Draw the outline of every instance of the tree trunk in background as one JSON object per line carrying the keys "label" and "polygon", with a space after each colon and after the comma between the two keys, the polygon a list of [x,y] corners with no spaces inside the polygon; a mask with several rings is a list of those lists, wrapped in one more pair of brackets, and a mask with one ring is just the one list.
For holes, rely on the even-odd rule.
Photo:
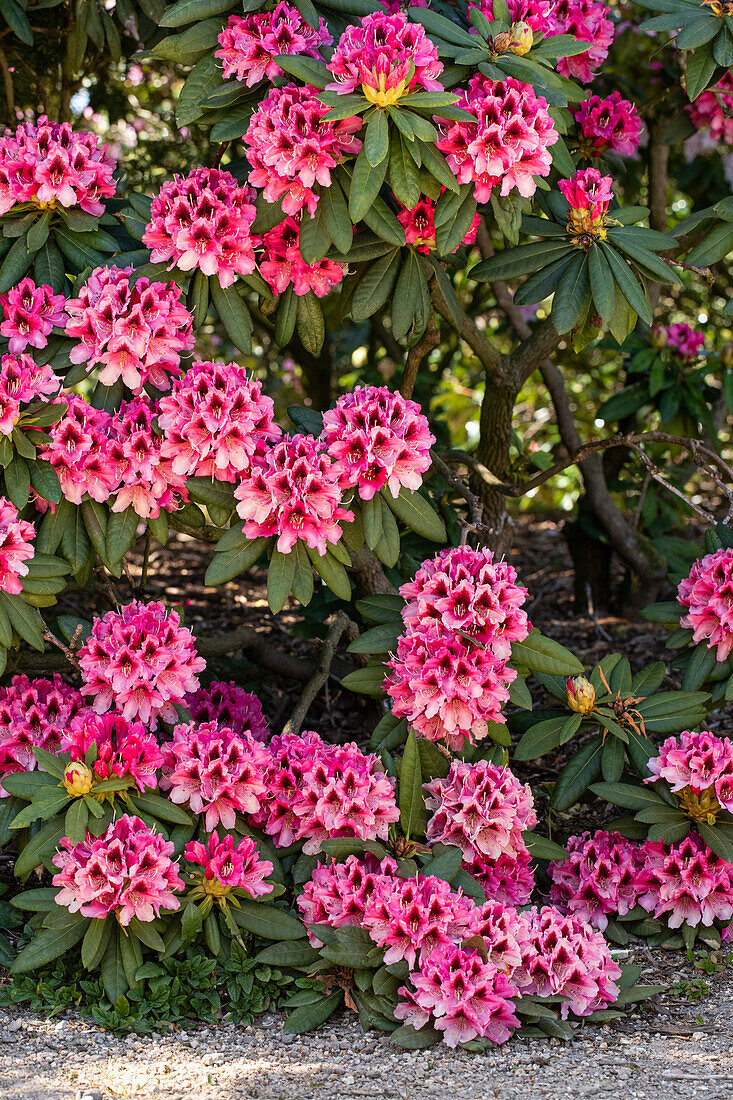
{"label": "tree trunk in background", "polygon": [[[501,386],[492,385],[487,378],[480,416],[480,435],[476,453],[477,459],[499,478],[506,480],[512,434],[513,413],[518,391],[513,385]],[[483,522],[494,531],[486,540],[497,554],[502,554],[506,550],[508,539],[506,499],[505,495],[479,478],[475,478],[472,488],[483,504]]]}

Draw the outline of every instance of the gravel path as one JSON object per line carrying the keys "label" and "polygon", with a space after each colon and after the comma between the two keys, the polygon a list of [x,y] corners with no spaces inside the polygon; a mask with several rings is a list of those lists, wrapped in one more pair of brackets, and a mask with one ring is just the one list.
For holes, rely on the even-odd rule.
{"label": "gravel path", "polygon": [[[579,1028],[574,1042],[516,1040],[483,1056],[452,1052],[443,1047],[420,1052],[399,1052],[375,1032],[365,1036],[354,1019],[344,1016],[315,1035],[295,1038],[282,1035],[282,1015],[265,1015],[249,1029],[223,1024],[216,1028],[197,1027],[163,1036],[113,1036],[74,1016],[48,1020],[20,1011],[0,1010],[0,1096],[5,1100],[110,1100],[131,1097],[161,1100],[321,1100],[432,1100],[436,1098],[455,1100],[574,1100],[583,1096],[603,1100],[658,1100],[677,1097],[717,1100],[733,1098],[733,972],[708,977],[712,993],[696,1004],[679,997],[664,997],[616,1023]],[[695,973],[680,959],[664,959],[664,978],[674,983]],[[662,978],[657,967],[642,977],[646,981]]]}

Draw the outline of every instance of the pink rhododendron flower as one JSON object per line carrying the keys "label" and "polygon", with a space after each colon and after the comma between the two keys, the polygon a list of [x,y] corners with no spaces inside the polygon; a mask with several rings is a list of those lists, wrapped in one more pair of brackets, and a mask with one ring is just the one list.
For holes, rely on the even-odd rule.
{"label": "pink rhododendron flower", "polygon": [[112,266],[94,269],[78,296],[68,301],[66,307],[70,319],[66,329],[66,335],[80,342],[69,351],[72,363],[90,362],[101,367],[99,378],[104,385],[111,386],[120,379],[134,394],[140,394],[147,383],[162,391],[170,388],[170,376],[180,374],[180,354],[193,348],[192,316],[182,303],[180,288],[174,282],[152,282],[143,276],[131,284],[132,267],[120,268]]}
{"label": "pink rhododendron flower", "polygon": [[512,973],[512,980],[524,994],[542,996],[562,996],[561,1013],[563,1020],[570,1014],[583,1017],[607,1006],[618,998],[619,988],[616,982],[622,972],[613,960],[604,937],[581,918],[572,915],[564,916],[555,908],[546,905],[540,909],[533,908],[520,914],[529,931],[529,942],[523,946],[522,964]]}
{"label": "pink rhododendron flower", "polygon": [[486,960],[505,972],[510,979],[514,970],[520,966],[530,941],[530,935],[526,922],[513,906],[493,899],[478,907],[473,933],[483,938],[486,951]]}
{"label": "pink rhododendron flower", "polygon": [[247,733],[257,741],[264,742],[268,736],[268,727],[259,698],[254,694],[246,691],[234,682],[213,681],[206,687],[202,687],[184,699],[184,705],[195,723],[213,723],[222,727],[228,727],[237,735]]}
{"label": "pink rhododendron flower", "polygon": [[476,123],[461,121],[440,124],[441,136],[436,145],[445,155],[451,169],[460,183],[474,183],[476,201],[483,203],[488,201],[493,190],[500,185],[500,193],[503,197],[516,188],[523,197],[531,197],[536,191],[535,176],[548,176],[552,163],[549,147],[557,141],[559,136],[547,110],[547,100],[536,96],[531,86],[510,78],[496,83],[477,73],[470,79],[468,91],[462,91],[456,105],[475,115]]}
{"label": "pink rhododendron flower", "polygon": [[677,600],[686,611],[680,621],[681,626],[693,629],[693,640],[696,644],[706,639],[709,648],[717,647],[716,658],[718,662],[726,661],[733,647],[733,549],[722,548],[695,562],[688,577],[683,579],[678,586]]}
{"label": "pink rhododendron flower", "polygon": [[711,140],[733,146],[733,72],[729,69],[716,84],[706,90],[691,103],[685,105],[691,121],[698,131],[708,130]]}
{"label": "pink rhododendron flower", "polygon": [[[684,731],[675,737],[670,737],[659,746],[657,756],[649,760],[648,766],[651,776],[643,781],[649,784],[659,778],[664,779],[675,793],[680,793],[684,806],[703,821],[710,813],[714,819],[720,807],[733,812],[733,742],[728,738],[722,738],[709,731],[694,732]],[[704,792],[714,795],[714,799],[700,800]],[[693,813],[698,807],[701,813]]]}
{"label": "pink rhododendron flower", "polygon": [[733,866],[712,852],[696,834],[691,833],[680,842],[667,847],[661,842],[646,841],[641,847],[642,866],[638,881],[641,905],[655,917],[666,919],[670,928],[678,928],[684,925],[695,927],[701,924],[709,928],[715,920],[727,922],[733,915]]}
{"label": "pink rhododendron flower", "polygon": [[521,784],[508,768],[496,766],[483,759],[472,764],[454,759],[445,778],[436,777],[424,786],[427,793],[426,808],[430,815],[426,834],[428,842],[450,844],[459,847],[468,861],[476,857],[497,861],[502,855],[515,858],[527,849],[521,835],[538,822],[530,786]]}
{"label": "pink rhododendron flower", "polygon": [[316,924],[326,924],[336,928],[346,925],[362,925],[367,903],[381,881],[396,876],[397,862],[389,856],[381,861],[367,852],[362,859],[352,854],[345,861],[317,865],[297,899],[297,904],[303,915],[303,920],[307,928],[309,940],[314,947],[322,946],[322,942],[310,930],[310,926]]}
{"label": "pink rhododendron flower", "polygon": [[[423,196],[414,207],[408,208],[400,204],[400,209],[397,215],[398,220],[405,230],[407,244],[412,245],[421,253],[428,254],[436,249],[436,242],[434,218],[435,207],[436,203],[428,197]],[[478,212],[474,217],[470,227],[461,243],[469,245],[475,241],[478,227],[480,223],[480,216]],[[452,251],[457,252],[460,244]]]}
{"label": "pink rhododendron flower", "polygon": [[63,327],[66,319],[64,310],[65,300],[63,294],[55,294],[52,287],[45,284],[38,286],[27,276],[6,293],[0,296],[0,303],[4,318],[0,326],[0,335],[9,338],[9,353],[16,355],[24,351],[28,345],[38,349],[44,348],[48,342],[48,337],[54,327]]}
{"label": "pink rhododendron flower", "polygon": [[600,221],[604,216],[613,197],[611,176],[602,176],[597,169],[589,168],[584,170],[578,170],[571,179],[563,179],[558,182],[558,187],[570,205],[570,217],[577,211],[595,221]]}
{"label": "pink rhododendron flower", "polygon": [[256,843],[251,837],[245,837],[237,843],[231,835],[224,835],[220,841],[218,833],[214,831],[209,838],[208,845],[193,841],[185,845],[184,856],[191,863],[201,865],[204,869],[204,888],[207,893],[222,894],[228,889],[244,889],[252,899],[272,892],[273,886],[263,881],[273,870],[273,864],[269,861],[260,859]]}
{"label": "pink rhododendron flower", "polygon": [[61,385],[61,380],[54,373],[50,366],[38,366],[30,355],[22,353],[17,357],[13,354],[4,355],[0,360],[0,436],[10,436],[18,420],[25,410],[21,407],[43,397],[47,397],[56,393]]}
{"label": "pink rhododendron flower", "polygon": [[204,476],[232,482],[251,467],[253,459],[264,454],[265,444],[276,440],[282,433],[273,420],[273,400],[262,393],[261,383],[252,377],[246,369],[235,363],[200,361],[194,363],[182,378],[175,381],[171,392],[159,400],[159,424],[164,433],[161,451],[163,457],[171,460],[174,472],[186,476]]}
{"label": "pink rhododendron flower", "polygon": [[348,26],[340,38],[327,67],[336,79],[326,87],[341,94],[362,92],[370,102],[381,107],[397,103],[406,92],[420,89],[442,91],[442,84],[436,79],[443,71],[443,65],[438,56],[437,48],[419,24],[410,23],[402,12],[391,15],[376,13],[362,17],[360,24]]}
{"label": "pink rhododendron flower", "polygon": [[492,551],[486,548],[476,549],[466,545],[441,551],[437,556],[422,563],[413,580],[401,585],[400,592],[407,602],[401,614],[408,628],[418,629],[433,625],[437,632],[459,631],[490,647],[499,660],[507,659],[511,653],[511,643],[524,641],[532,627],[522,606],[528,598],[527,589],[516,583],[517,571],[505,561],[494,562]]}
{"label": "pink rhododendron flower", "polygon": [[365,840],[386,840],[391,822],[399,820],[399,811],[396,806],[393,780],[385,774],[378,756],[362,753],[355,744],[327,745],[313,731],[298,735],[286,734],[272,738],[269,747],[273,759],[267,777],[268,795],[258,822],[279,847],[285,847],[295,841],[305,840],[303,850],[309,854],[318,852],[323,840],[341,837],[355,837]]}
{"label": "pink rhododendron flower", "polygon": [[89,132],[73,131],[69,124],[52,122],[44,115],[23,123],[14,132],[8,131],[0,139],[0,216],[11,210],[16,204],[29,202],[42,207],[62,206],[67,209],[78,205],[85,212],[97,216],[104,212],[103,200],[115,194],[116,186],[113,177],[115,162],[108,152],[108,145],[100,146],[97,136]]}
{"label": "pink rhododendron flower", "polygon": [[310,85],[300,86],[290,83],[282,87],[272,89],[252,115],[249,126],[243,137],[245,155],[251,166],[249,181],[255,188],[262,188],[265,199],[270,203],[282,202],[282,208],[287,215],[296,215],[306,206],[312,216],[316,209],[318,197],[313,189],[316,183],[328,187],[331,182],[331,171],[347,156],[357,155],[362,143],[354,134],[363,126],[360,118],[352,117],[334,122],[324,117],[330,109],[317,98],[318,90]]}
{"label": "pink rhododendron flower", "polygon": [[[208,276],[216,275],[222,288],[233,285],[237,274],[250,274],[255,268],[254,245],[258,239],[252,237],[251,226],[255,218],[254,193],[251,188],[239,185],[231,173],[219,169],[200,167],[193,170],[185,177],[177,176],[164,184],[152,203],[151,220],[143,235],[143,243],[151,249],[151,261],[168,263],[185,271],[198,269]],[[197,323],[202,323],[205,318],[196,318]]]}
{"label": "pink rhododendron flower", "polygon": [[86,493],[99,504],[107,500],[119,482],[117,466],[110,456],[111,416],[106,410],[97,409],[74,392],[64,392],[62,401],[67,407],[65,414],[47,429],[52,441],[39,447],[41,456],[53,466],[59,479],[63,496],[78,506]]}
{"label": "pink rhododendron flower", "polygon": [[162,603],[133,601],[117,611],[111,611],[94,621],[91,634],[77,653],[84,681],[81,693],[92,697],[94,710],[100,714],[115,708],[131,722],[137,718],[155,730],[159,718],[171,722],[178,718],[174,703],[182,702],[186,694],[199,688],[197,674],[205,668],[206,662],[196,654],[194,637],[190,630],[182,625],[177,611],[167,611]]}
{"label": "pink rhododendron flower", "polygon": [[182,724],[175,727],[172,740],[164,746],[164,764],[160,784],[162,789],[170,791],[170,798],[174,803],[187,805],[194,814],[205,814],[205,827],[210,831],[220,823],[224,829],[234,829],[237,813],[257,814],[267,792],[265,776],[270,757],[266,749],[246,733],[237,735],[230,729],[212,722]]}
{"label": "pink rhododendron flower", "polygon": [[415,967],[417,960],[424,961],[436,947],[455,945],[474,934],[474,929],[479,918],[478,910],[471,899],[453,890],[446,881],[430,876],[418,875],[413,878],[381,877],[366,904],[362,925],[377,945],[385,949],[384,962],[388,965],[405,959],[411,968]]}
{"label": "pink rhododendron flower", "polygon": [[530,851],[523,845],[516,856],[501,855],[496,861],[477,855],[470,860],[464,860],[464,868],[482,887],[487,897],[503,904],[514,906],[523,906],[528,904],[535,886],[535,880]]}
{"label": "pink rhododendron flower", "polygon": [[156,410],[155,404],[143,396],[121,404],[110,424],[111,439],[109,449],[110,462],[115,463],[119,486],[111,511],[120,513],[130,507],[142,518],[157,518],[163,510],[171,512],[187,501],[186,476],[176,471],[174,462],[162,454],[162,438],[152,429]]}
{"label": "pink rhododendron flower", "polygon": [[[554,0],[506,0],[512,24],[519,22],[527,23],[535,34],[546,36],[553,33],[552,13],[554,6]],[[468,3],[468,11],[475,7],[479,7],[481,11],[490,21],[494,20],[493,0],[480,0],[480,4]]]}
{"label": "pink rhododendron flower", "polygon": [[296,295],[303,296],[311,289],[318,298],[324,297],[343,280],[348,265],[324,258],[313,264],[306,263],[302,257],[299,245],[300,223],[295,217],[289,217],[264,235],[262,243],[264,259],[260,263],[260,272],[275,293],[281,294],[291,285]]}
{"label": "pink rhododendron flower", "polygon": [[561,912],[574,914],[602,932],[607,926],[609,916],[625,915],[633,909],[639,900],[638,876],[643,864],[639,845],[612,831],[597,830],[592,836],[589,832],[570,837],[565,846],[570,855],[568,859],[553,861],[548,865],[548,873],[551,880],[550,900]]}
{"label": "pink rhododendron flower", "polygon": [[[6,775],[22,771],[32,771],[38,767],[32,748],[38,747],[52,752],[58,750],[62,739],[74,717],[89,711],[79,691],[65,684],[57,673],[50,679],[30,679],[21,673],[13,677],[8,685],[0,688],[0,781]],[[0,786],[0,799],[8,796]]]}
{"label": "pink rhododendron flower", "polygon": [[331,44],[333,40],[323,19],[319,17],[318,29],[310,26],[295,7],[281,0],[272,11],[240,16],[230,16],[227,25],[218,36],[219,48],[214,55],[222,61],[225,77],[235,77],[250,87],[265,79],[272,81],[285,74],[274,58],[281,55],[309,56],[315,59],[322,59],[318,47]]}
{"label": "pink rhododendron flower", "polygon": [[697,358],[705,343],[704,333],[695,331],[688,324],[680,322],[666,327],[666,346],[671,347],[681,360],[693,360]]}
{"label": "pink rhododendron flower", "polygon": [[550,17],[551,27],[547,36],[569,34],[584,42],[590,43],[590,48],[584,53],[560,59],[557,65],[557,71],[560,75],[586,83],[592,81],[595,72],[605,61],[614,38],[614,26],[609,16],[609,9],[599,0],[557,0],[553,5]]}
{"label": "pink rhododendron flower", "polygon": [[26,563],[34,557],[35,551],[32,541],[37,533],[33,525],[19,516],[18,509],[6,497],[0,497],[0,591],[10,594],[19,594],[22,590],[22,578],[28,574],[30,568]]}
{"label": "pink rhododendron flower", "polygon": [[161,909],[178,910],[181,901],[174,895],[184,887],[172,858],[175,845],[152,831],[139,817],[123,815],[112,823],[100,837],[96,838],[89,834],[85,840],[75,845],[65,836],[61,841],[61,850],[54,856],[53,864],[61,870],[53,878],[53,884],[61,888],[56,896],[56,903],[84,916],[102,919],[113,913],[122,927],[128,926],[134,917],[143,922],[150,922],[160,915]]}
{"label": "pink rhododendron flower", "polygon": [[639,146],[640,141],[641,121],[634,104],[620,96],[619,92],[615,91],[604,98],[594,95],[575,107],[573,113],[579,128],[582,148],[593,158],[607,152],[615,152],[623,156],[631,156]]}
{"label": "pink rhododendron flower", "polygon": [[156,772],[163,762],[163,754],[154,735],[148,732],[140,722],[128,722],[123,716],[112,714],[100,715],[89,713],[76,716],[61,735],[60,750],[70,753],[72,761],[83,761],[91,746],[96,746],[98,756],[90,766],[97,779],[129,778],[142,794],[146,788],[153,789],[157,787]]}
{"label": "pink rhododendron flower", "polygon": [[297,435],[284,439],[269,450],[246,471],[235,492],[238,514],[244,521],[244,532],[247,538],[277,536],[277,550],[288,554],[299,539],[323,556],[328,544],[338,542],[342,534],[338,521],[352,521],[353,514],[340,507],[341,489],[337,467],[331,461],[319,441],[309,435]]}
{"label": "pink rhododendron flower", "polygon": [[423,474],[429,469],[431,462],[429,451],[435,439],[418,404],[390,391],[387,387],[357,386],[354,391],[341,396],[333,409],[324,413],[322,439],[335,464],[343,488],[356,488],[361,499],[370,500],[386,484],[393,497],[397,497],[402,486],[414,492],[421,485]]}

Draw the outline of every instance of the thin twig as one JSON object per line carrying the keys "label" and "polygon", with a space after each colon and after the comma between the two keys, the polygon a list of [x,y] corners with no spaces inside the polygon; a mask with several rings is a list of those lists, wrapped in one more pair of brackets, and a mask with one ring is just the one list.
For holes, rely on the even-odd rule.
{"label": "thin twig", "polygon": [[[461,529],[460,544],[466,544],[470,532],[491,533],[491,529],[482,523],[483,511],[483,503],[468,487],[464,481],[454,473],[443,459],[436,451],[431,449],[430,453],[433,464],[440,472],[443,477],[468,504],[470,518],[468,522],[459,518]],[[463,456],[458,460],[471,469],[471,463],[465,460],[471,456]]]}
{"label": "thin twig", "polygon": [[358,636],[358,629],[344,612],[340,611],[334,616],[322,645],[321,653],[316,670],[304,688],[299,699],[283,729],[283,734],[295,734],[299,733],[311,704],[328,680],[336,650],[341,639],[345,633],[349,638]]}
{"label": "thin twig", "polygon": [[5,52],[0,47],[0,68],[2,74],[6,105],[5,115],[8,122],[12,123],[14,118],[15,104],[14,86],[11,72]]}
{"label": "thin twig", "polygon": [[43,635],[44,639],[59,649],[63,653],[66,660],[75,668],[77,672],[81,672],[81,667],[75,653],[77,647],[77,643],[81,635],[82,629],[81,623],[75,630],[68,646],[53,634],[48,628],[44,628]]}
{"label": "thin twig", "polygon": [[408,352],[406,359],[400,391],[402,397],[407,398],[411,397],[420,367],[425,358],[440,342],[440,336],[433,309],[431,308],[428,324],[421,338]]}

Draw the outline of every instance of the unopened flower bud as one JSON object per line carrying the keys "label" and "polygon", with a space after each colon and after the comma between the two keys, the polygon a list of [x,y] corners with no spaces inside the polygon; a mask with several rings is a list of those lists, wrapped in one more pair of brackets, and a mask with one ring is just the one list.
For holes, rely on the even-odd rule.
{"label": "unopened flower bud", "polygon": [[651,326],[650,333],[650,344],[652,348],[659,350],[665,347],[667,343],[667,332],[665,328],[657,323],[655,323]]}
{"label": "unopened flower bud", "polygon": [[70,763],[65,770],[63,778],[63,785],[68,793],[75,797],[80,797],[89,793],[92,787],[93,781],[93,773],[87,765],[80,761]]}
{"label": "unopened flower bud", "polygon": [[507,52],[511,49],[513,40],[511,32],[502,32],[494,37],[493,42],[493,50],[496,55]]}
{"label": "unopened flower bud", "polygon": [[568,707],[577,713],[585,715],[589,714],[594,710],[596,695],[594,687],[588,679],[582,676],[568,679],[566,687],[566,699]]}
{"label": "unopened flower bud", "polygon": [[529,24],[523,21],[518,21],[511,26],[511,44],[508,51],[519,56],[523,56],[530,52],[533,42],[533,33]]}

